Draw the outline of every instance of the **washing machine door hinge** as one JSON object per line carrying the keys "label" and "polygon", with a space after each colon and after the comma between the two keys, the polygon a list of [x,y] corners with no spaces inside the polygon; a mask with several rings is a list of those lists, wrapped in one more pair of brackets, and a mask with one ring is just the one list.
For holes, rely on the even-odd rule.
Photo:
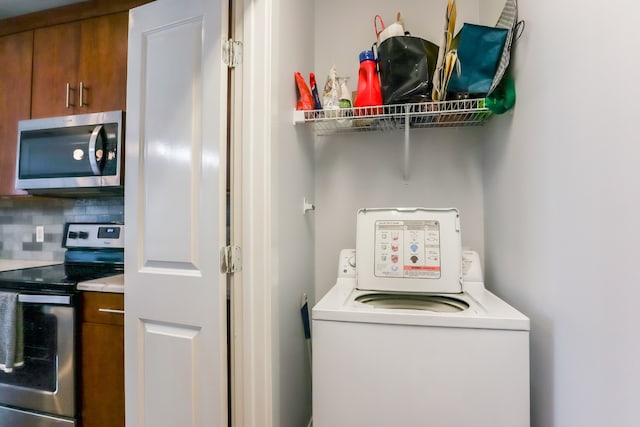
{"label": "washing machine door hinge", "polygon": [[229,274],[241,271],[242,265],[241,248],[238,246],[229,245],[221,248],[220,253],[220,267],[221,273],[225,274]]}

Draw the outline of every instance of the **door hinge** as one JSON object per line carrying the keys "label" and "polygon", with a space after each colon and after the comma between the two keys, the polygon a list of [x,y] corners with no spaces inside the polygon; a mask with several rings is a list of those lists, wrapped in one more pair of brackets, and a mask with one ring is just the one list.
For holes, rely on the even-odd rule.
{"label": "door hinge", "polygon": [[232,245],[221,248],[220,255],[220,269],[222,274],[228,274],[238,272],[242,270],[242,265],[241,248],[237,246],[230,246]]}
{"label": "door hinge", "polygon": [[239,41],[235,41],[232,39],[228,39],[224,41],[223,52],[223,61],[229,68],[233,68],[242,63],[243,44]]}

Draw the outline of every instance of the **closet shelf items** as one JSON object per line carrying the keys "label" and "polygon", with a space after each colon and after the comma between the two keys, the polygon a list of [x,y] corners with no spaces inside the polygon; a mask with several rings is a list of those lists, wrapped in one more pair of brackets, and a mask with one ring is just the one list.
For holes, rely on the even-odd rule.
{"label": "closet shelf items", "polygon": [[412,128],[480,126],[493,114],[486,106],[485,98],[447,101],[376,106],[372,107],[344,108],[337,110],[320,110],[294,111],[294,124],[311,123],[317,135],[328,135],[336,133],[342,133],[368,131],[385,131]]}

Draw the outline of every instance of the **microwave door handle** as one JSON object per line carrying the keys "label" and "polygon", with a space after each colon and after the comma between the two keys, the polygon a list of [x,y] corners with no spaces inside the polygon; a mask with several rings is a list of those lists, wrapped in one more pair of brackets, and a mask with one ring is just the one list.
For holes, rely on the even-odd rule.
{"label": "microwave door handle", "polygon": [[101,171],[96,159],[96,147],[97,141],[99,137],[103,127],[102,125],[98,125],[93,129],[89,142],[89,160],[91,168],[95,176],[101,175]]}

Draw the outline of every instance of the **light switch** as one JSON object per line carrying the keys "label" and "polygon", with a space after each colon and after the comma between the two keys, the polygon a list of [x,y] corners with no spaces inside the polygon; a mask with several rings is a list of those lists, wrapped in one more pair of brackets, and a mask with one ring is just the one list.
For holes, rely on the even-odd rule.
{"label": "light switch", "polygon": [[36,229],[36,242],[44,242],[44,226],[37,226]]}

